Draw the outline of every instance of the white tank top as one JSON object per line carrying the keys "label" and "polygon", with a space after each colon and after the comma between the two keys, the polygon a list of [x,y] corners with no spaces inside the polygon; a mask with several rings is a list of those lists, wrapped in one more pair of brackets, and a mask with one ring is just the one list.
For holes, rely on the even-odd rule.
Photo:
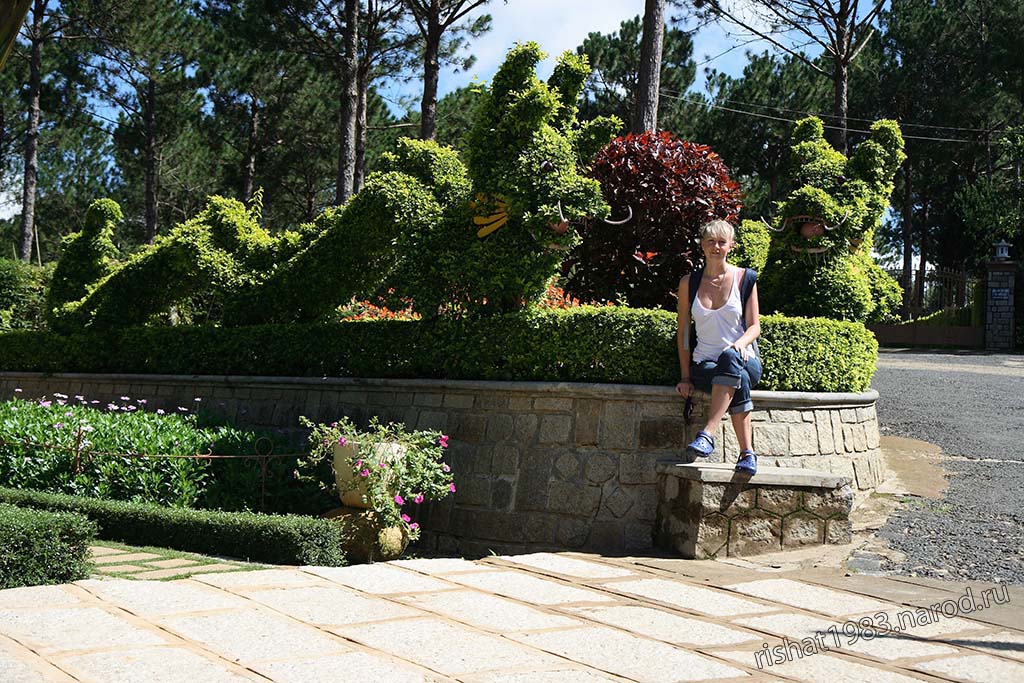
{"label": "white tank top", "polygon": [[739,275],[741,271],[736,271],[734,275],[729,297],[723,306],[716,309],[708,309],[700,301],[699,295],[695,296],[691,309],[691,315],[696,327],[697,343],[692,356],[695,363],[707,360],[717,361],[720,354],[742,336],[745,331],[742,324],[742,308],[739,290]]}

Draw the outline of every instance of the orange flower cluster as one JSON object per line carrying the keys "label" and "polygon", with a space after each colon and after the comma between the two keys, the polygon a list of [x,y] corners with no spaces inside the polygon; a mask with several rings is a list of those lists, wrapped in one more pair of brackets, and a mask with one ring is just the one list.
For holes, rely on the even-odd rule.
{"label": "orange flower cluster", "polygon": [[[403,298],[400,303],[405,304],[405,308],[396,311],[388,308],[384,297],[377,297],[377,303],[372,303],[368,300],[357,301],[353,300],[348,304],[337,309],[338,320],[345,322],[369,320],[419,320],[422,316],[413,310],[411,301]],[[394,292],[389,290],[389,294]]]}

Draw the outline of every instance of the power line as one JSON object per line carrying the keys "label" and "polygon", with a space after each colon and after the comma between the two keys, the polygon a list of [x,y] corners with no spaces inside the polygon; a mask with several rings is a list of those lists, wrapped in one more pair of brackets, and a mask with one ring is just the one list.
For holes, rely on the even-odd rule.
{"label": "power line", "polygon": [[[742,101],[729,98],[716,97],[716,101],[723,101],[738,105],[756,107],[764,109],[824,118],[839,119],[838,115],[804,111],[777,106]],[[919,124],[900,121],[900,127],[910,127],[985,133],[995,133],[1002,132],[1006,129],[988,129],[946,126],[931,124]],[[870,119],[848,116],[847,120],[873,123],[874,119]],[[677,95],[685,95],[679,91],[666,90],[661,92],[675,93]]]}
{"label": "power line", "polygon": [[[672,95],[664,91],[660,91],[662,95],[670,99],[674,99],[734,113],[782,122],[795,123],[797,119],[794,119],[727,107],[710,102]],[[944,138],[904,134],[903,138],[925,141],[964,143],[976,144],[980,141],[976,139]],[[823,127],[827,129],[840,130],[856,133],[871,134],[870,130],[837,126],[823,123]]]}

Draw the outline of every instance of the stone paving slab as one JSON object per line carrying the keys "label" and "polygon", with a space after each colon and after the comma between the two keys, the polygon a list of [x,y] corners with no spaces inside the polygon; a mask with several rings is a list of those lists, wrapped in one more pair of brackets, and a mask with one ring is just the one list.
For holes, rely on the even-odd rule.
{"label": "stone paving slab", "polygon": [[292,588],[276,588],[260,590],[242,590],[241,594],[257,602],[302,622],[322,626],[339,625],[420,616],[418,611],[382,599],[360,595],[352,590],[338,585],[304,586]]}
{"label": "stone paving slab", "polygon": [[606,594],[591,590],[579,588],[515,571],[496,571],[486,573],[449,576],[450,580],[471,587],[530,603],[545,605],[550,605],[585,602],[612,602],[614,598]]}
{"label": "stone paving slab", "polygon": [[605,579],[635,576],[634,572],[625,569],[553,553],[535,553],[526,555],[510,556],[498,556],[501,560],[517,565],[525,566],[570,577],[588,579]]}
{"label": "stone paving slab", "polygon": [[138,565],[128,564],[122,565],[104,565],[97,567],[98,572],[102,574],[127,573],[135,573],[147,571],[146,567]]}
{"label": "stone paving slab", "polygon": [[378,595],[434,591],[457,588],[457,586],[388,564],[366,564],[346,567],[303,567],[304,571],[330,581],[340,583],[355,589]]}
{"label": "stone paving slab", "polygon": [[660,642],[632,636],[621,631],[601,626],[587,626],[579,628],[535,633],[509,635],[512,639],[587,665],[599,670],[619,675],[637,681],[660,683],[667,681],[694,681],[742,677],[746,675],[744,671],[715,660]]}
{"label": "stone paving slab", "polygon": [[226,662],[217,662],[183,647],[149,647],[114,651],[96,652],[57,658],[56,663],[82,680],[111,681],[159,681],[163,683],[248,683],[259,679],[245,674],[242,670],[232,670]]}
{"label": "stone paving slab", "polygon": [[748,595],[833,616],[838,616],[880,612],[894,608],[893,604],[878,601],[873,599],[811,585],[796,580],[779,578],[761,580],[731,585],[726,588]]}
{"label": "stone paving slab", "polygon": [[144,571],[133,576],[134,579],[151,580],[165,579],[179,577],[184,577],[196,574],[202,574],[235,571],[239,569],[238,565],[227,564],[223,563],[214,563],[212,564],[200,565],[193,567],[182,567]]}
{"label": "stone paving slab", "polygon": [[389,622],[336,629],[338,633],[367,646],[410,661],[445,675],[458,676],[486,671],[528,666],[537,668],[552,667],[558,663],[554,657],[515,644],[501,637],[485,634],[435,618],[423,618],[398,622]]}
{"label": "stone paving slab", "polygon": [[26,648],[22,648],[14,643],[8,643],[0,637],[0,681],[7,683],[34,683],[69,682],[73,680],[68,676],[37,656]]}
{"label": "stone paving slab", "polygon": [[312,574],[291,569],[266,569],[252,571],[205,575],[196,575],[192,579],[213,586],[226,589],[243,588],[293,587],[313,585],[324,585],[324,581]]}
{"label": "stone paving slab", "polygon": [[614,627],[673,644],[689,644],[700,647],[733,645],[758,641],[758,647],[762,637],[757,634],[727,627],[708,621],[682,616],[650,607],[634,605],[616,605],[589,607],[564,607],[565,611]]}
{"label": "stone paving slab", "polygon": [[433,575],[445,575],[460,572],[476,572],[488,570],[492,567],[460,558],[417,558],[419,559],[397,560],[388,564]]}
{"label": "stone paving slab", "polygon": [[89,579],[75,583],[99,598],[125,609],[134,614],[147,618],[227,609],[240,609],[249,607],[250,603],[243,598],[223,592],[199,583],[187,581],[168,582],[119,581]]}
{"label": "stone paving slab", "polygon": [[766,605],[733,596],[726,592],[671,580],[650,578],[633,581],[617,582],[604,584],[606,588],[636,596],[651,599],[688,610],[719,617],[770,612],[778,610],[777,606]]}
{"label": "stone paving slab", "polygon": [[81,598],[71,592],[62,586],[39,586],[37,587],[23,587],[0,590],[0,609],[10,609],[47,606],[69,606],[82,603]]}
{"label": "stone paving slab", "polygon": [[0,610],[0,632],[41,654],[47,654],[119,646],[136,646],[165,644],[168,640],[154,631],[139,627],[122,618],[96,607],[49,607],[38,609],[27,608]]}
{"label": "stone paving slab", "polygon": [[997,633],[978,636],[965,635],[946,639],[946,642],[968,647],[986,650],[1002,656],[1024,661],[1024,634],[1017,632],[1001,631]]}
{"label": "stone paving slab", "polygon": [[915,668],[924,672],[948,676],[967,681],[982,683],[1007,683],[1013,681],[1024,681],[1024,664],[1008,661],[987,655],[979,654],[965,657],[933,660],[916,664]]}
{"label": "stone paving slab", "polygon": [[199,564],[197,560],[193,560],[184,558],[171,558],[163,560],[151,561],[146,564],[150,567],[155,567],[159,569],[167,569],[181,567],[193,566]]}
{"label": "stone paving slab", "polygon": [[229,660],[248,665],[265,660],[286,659],[300,659],[344,652],[351,650],[344,642],[309,627],[271,613],[254,609],[242,609],[196,615],[181,615],[158,618],[157,623],[179,635]]}
{"label": "stone paving slab", "polygon": [[733,621],[755,629],[797,640],[823,634],[819,641],[830,649],[851,651],[882,660],[890,661],[926,657],[940,657],[959,654],[957,649],[941,644],[925,642],[896,633],[881,633],[877,635],[862,629],[856,629],[841,623],[801,614],[778,614],[758,617],[742,618]]}
{"label": "stone paving slab", "polygon": [[107,555],[122,554],[127,552],[121,549],[104,546],[90,546],[89,550],[90,554],[93,558],[105,556]]}
{"label": "stone paving slab", "polygon": [[385,681],[389,683],[420,683],[439,680],[425,672],[420,672],[410,667],[385,658],[361,652],[348,652],[329,656],[287,661],[266,662],[253,665],[253,670],[278,683],[311,683],[321,681],[364,681],[368,683],[375,683]]}
{"label": "stone paving slab", "polygon": [[[928,678],[872,666],[839,656],[819,653],[765,667],[770,673],[809,683],[918,683]],[[716,654],[740,664],[756,668],[753,651],[729,651]]]}
{"label": "stone paving slab", "polygon": [[459,621],[483,630],[501,632],[513,632],[576,626],[583,625],[579,620],[542,611],[502,597],[470,590],[457,590],[434,593],[425,593],[397,597],[403,603]]}
{"label": "stone paving slab", "polygon": [[101,565],[121,563],[130,563],[139,561],[159,559],[161,556],[156,554],[144,552],[132,552],[128,553],[122,553],[99,556],[93,558],[93,562],[97,565]]}

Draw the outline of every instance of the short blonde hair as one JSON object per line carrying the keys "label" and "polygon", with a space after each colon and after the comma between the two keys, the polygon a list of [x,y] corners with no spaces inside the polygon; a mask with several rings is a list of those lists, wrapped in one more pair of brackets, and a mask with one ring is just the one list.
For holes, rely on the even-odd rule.
{"label": "short blonde hair", "polygon": [[700,227],[700,239],[702,240],[708,237],[721,238],[725,238],[731,243],[735,241],[735,230],[732,224],[724,220],[718,219],[707,222]]}

